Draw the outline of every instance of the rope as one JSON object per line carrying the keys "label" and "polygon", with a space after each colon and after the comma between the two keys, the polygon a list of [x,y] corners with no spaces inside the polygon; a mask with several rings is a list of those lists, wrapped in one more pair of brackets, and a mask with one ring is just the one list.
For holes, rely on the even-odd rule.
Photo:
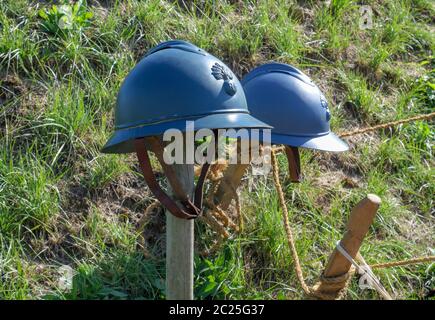
{"label": "rope", "polygon": [[[320,278],[320,282],[310,288],[305,282],[298,254],[296,249],[294,237],[290,225],[288,217],[288,210],[285,202],[285,198],[279,178],[279,168],[276,157],[276,152],[281,150],[281,147],[271,149],[271,155],[274,183],[279,197],[279,201],[282,208],[283,219],[289,247],[294,261],[295,269],[298,280],[302,288],[306,294],[320,299],[327,300],[335,299],[339,300],[344,298],[347,292],[352,276],[355,272],[355,268],[351,268],[348,273],[337,277],[326,277],[322,274]],[[398,261],[368,265],[369,268],[373,269],[377,269],[407,265],[435,261],[435,256],[428,256],[422,257]],[[326,287],[327,291],[332,291],[331,295],[317,289],[322,285]]]}
{"label": "rope", "polygon": [[[341,300],[345,298],[353,276],[355,272],[355,268],[352,266],[348,273],[340,276],[332,277],[327,277],[322,274],[319,282],[314,285],[312,289],[311,296],[324,300]],[[319,290],[320,286],[322,286],[322,291]]]}
{"label": "rope", "polygon": [[417,264],[422,263],[435,261],[435,256],[424,256],[426,257],[421,257],[404,260],[403,260],[392,262],[381,263],[369,265],[371,269],[379,269],[393,267],[409,265]]}
{"label": "rope", "polygon": [[[237,192],[236,188],[229,183],[223,179],[221,179],[219,183],[220,184],[224,184],[226,188],[230,190],[231,194],[231,198],[235,200],[235,203],[236,215],[239,221],[239,225],[237,227],[233,222],[233,226],[232,226],[235,231],[240,232],[243,230],[244,223],[243,221],[243,217],[241,207],[241,203],[239,195]],[[224,212],[220,207],[215,205],[213,200],[212,199],[214,207],[223,212]],[[231,221],[231,220],[228,216],[227,218]],[[217,192],[213,192],[214,195]]]}
{"label": "rope", "polygon": [[279,146],[276,146],[272,147],[272,149],[275,153],[279,153],[285,150],[285,146],[283,145]]}
{"label": "rope", "polygon": [[234,195],[235,193],[236,211],[237,215],[239,219],[239,232],[242,233],[244,229],[244,217],[242,213],[241,203],[239,195],[235,190]]}
{"label": "rope", "polygon": [[203,214],[200,218],[201,219],[208,225],[221,237],[225,239],[229,238],[231,236],[230,235],[223,225],[222,225],[218,219],[207,210]]}
{"label": "rope", "polygon": [[[242,232],[244,225],[241,207],[241,201],[236,189],[223,180],[222,165],[220,164],[213,167],[211,183],[205,202],[208,209],[203,211],[203,214],[200,218],[214,230],[218,235],[217,241],[207,250],[200,253],[201,256],[207,256],[218,250],[223,243],[223,240],[227,239],[231,236],[227,229],[228,228],[233,230],[236,232]],[[221,183],[225,183],[232,193],[232,196],[235,200],[235,204],[236,214],[239,221],[238,225],[234,223],[232,219],[226,214],[224,210],[214,203],[214,196]]]}
{"label": "rope", "polygon": [[[219,219],[224,225],[225,227],[229,227],[238,232],[239,228],[225,212],[224,210],[220,208],[220,206],[215,204],[214,201],[214,195],[222,182],[223,182],[222,177],[219,181],[215,181],[214,185],[210,188],[210,192],[207,198],[206,202],[209,209],[211,209],[212,214],[216,215]],[[232,197],[238,197],[237,193],[235,189],[231,187],[230,191],[234,193]]]}
{"label": "rope", "polygon": [[434,112],[427,114],[423,114],[412,117],[399,120],[386,123],[360,129],[358,129],[351,131],[343,132],[339,134],[339,137],[347,137],[356,135],[369,132],[375,131],[379,129],[383,129],[415,121],[424,120],[428,120],[434,117],[435,117],[435,112]]}
{"label": "rope", "polygon": [[288,244],[294,261],[296,274],[301,286],[305,293],[309,295],[311,294],[311,290],[305,282],[302,271],[297,251],[295,246],[294,237],[289,223],[287,206],[285,205],[285,201],[279,177],[278,167],[277,163],[276,156],[272,149],[271,156],[272,163],[273,169],[273,177],[278,194],[280,203],[281,204],[284,221],[284,225],[287,236]]}
{"label": "rope", "polygon": [[321,283],[325,283],[334,284],[335,288],[341,291],[328,294],[315,290],[319,287],[320,283],[315,285],[314,287],[309,287],[305,282],[298,254],[296,249],[294,237],[288,218],[288,210],[285,203],[285,199],[279,177],[279,168],[277,162],[275,151],[272,148],[271,157],[273,172],[273,177],[276,189],[278,194],[283,216],[285,229],[289,246],[294,263],[297,278],[302,288],[306,295],[311,296],[325,300],[337,299],[341,299],[345,297],[351,278],[352,272],[340,277],[321,277]]}
{"label": "rope", "polygon": [[205,201],[206,205],[211,210],[204,210],[204,215],[203,213],[204,220],[212,229],[222,237],[226,239],[230,236],[227,230],[225,229],[224,222],[218,221],[222,219],[221,215],[215,213],[216,209],[220,209],[214,204],[213,196],[219,185],[219,180],[215,180],[210,187],[209,192],[207,196]]}
{"label": "rope", "polygon": [[[428,120],[435,117],[435,112],[431,112],[433,113],[419,115],[412,117],[399,120],[385,123],[373,126],[355,130],[351,131],[347,131],[339,133],[338,136],[342,138],[344,137],[348,137],[364,133],[375,131],[379,129],[383,129],[415,121],[424,120]],[[285,146],[276,146],[272,149],[278,153],[284,151]]]}

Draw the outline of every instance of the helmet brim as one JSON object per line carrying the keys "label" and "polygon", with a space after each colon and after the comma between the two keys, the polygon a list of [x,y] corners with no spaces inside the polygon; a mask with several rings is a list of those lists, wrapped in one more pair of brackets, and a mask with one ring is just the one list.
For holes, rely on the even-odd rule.
{"label": "helmet brim", "polygon": [[335,152],[339,152],[348,151],[349,147],[346,142],[340,139],[337,135],[330,131],[328,134],[320,136],[315,137],[303,136],[295,136],[276,134],[272,133],[271,140],[273,144],[282,144],[296,147],[300,147],[318,150],[324,151]]}
{"label": "helmet brim", "polygon": [[271,129],[272,127],[260,121],[252,116],[248,113],[237,113],[224,113],[214,114],[202,117],[188,119],[176,120],[149,125],[117,130],[115,132],[102,149],[101,152],[106,153],[130,153],[135,151],[133,143],[134,139],[150,136],[158,136],[164,134],[162,133],[169,129],[177,129],[183,132],[186,131],[186,121],[194,121],[194,131],[202,129],[222,129],[226,128],[231,129],[245,128],[250,129]]}
{"label": "helmet brim", "polygon": [[[340,152],[347,151],[350,147],[334,133],[330,132],[324,135],[315,137],[303,136],[297,136],[277,134],[272,133],[270,137],[270,144],[280,145],[279,144],[297,147],[301,147],[323,151],[336,152]],[[243,136],[239,136],[233,133],[228,133],[226,136],[230,138],[257,140],[263,141],[265,137],[261,135],[252,136],[250,131],[247,135]]]}

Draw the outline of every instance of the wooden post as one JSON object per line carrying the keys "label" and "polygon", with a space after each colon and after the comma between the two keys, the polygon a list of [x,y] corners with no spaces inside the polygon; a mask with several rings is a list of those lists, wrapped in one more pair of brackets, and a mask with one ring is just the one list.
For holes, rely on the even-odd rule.
{"label": "wooden post", "polygon": [[[349,255],[354,259],[358,253],[363,240],[371,225],[382,200],[377,196],[373,194],[369,194],[354,207],[349,217],[345,233],[340,243],[340,244]],[[326,278],[331,277],[338,277],[347,274],[351,267],[351,263],[335,248],[322,275]],[[315,289],[320,293],[332,294],[337,293],[342,289],[335,285],[329,286],[327,282],[320,282],[319,286]]]}
{"label": "wooden post", "polygon": [[[194,235],[194,221],[182,219],[173,216],[170,212],[166,211],[166,296],[167,300],[193,300],[193,281]],[[193,199],[194,187],[194,165],[186,164],[173,165],[176,174],[182,186],[192,200]]]}
{"label": "wooden post", "polygon": [[223,174],[223,177],[214,198],[216,204],[219,204],[219,206],[222,210],[226,210],[229,206],[234,197],[232,196],[234,195],[233,190],[237,190],[237,189],[240,184],[242,178],[249,164],[229,164],[227,168]]}

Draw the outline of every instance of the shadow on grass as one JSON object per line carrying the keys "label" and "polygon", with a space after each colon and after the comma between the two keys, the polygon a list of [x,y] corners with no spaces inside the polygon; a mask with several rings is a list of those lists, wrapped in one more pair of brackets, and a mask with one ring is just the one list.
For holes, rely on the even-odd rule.
{"label": "shadow on grass", "polygon": [[[148,259],[140,252],[127,253],[122,251],[118,251],[92,263],[83,263],[78,266],[73,277],[71,290],[54,292],[41,297],[46,300],[154,300],[165,299],[165,259]],[[195,256],[194,296],[198,299],[232,299],[240,295],[242,290],[240,275],[234,275],[234,259],[232,250],[226,247],[222,253],[212,259],[206,259]]]}
{"label": "shadow on grass", "polygon": [[115,253],[105,257],[93,264],[83,264],[79,265],[73,278],[72,287],[69,291],[56,293],[44,296],[43,299],[56,300],[77,300],[84,299],[88,300],[145,299],[164,299],[164,261],[158,261],[145,258],[141,252],[127,253],[119,251]]}

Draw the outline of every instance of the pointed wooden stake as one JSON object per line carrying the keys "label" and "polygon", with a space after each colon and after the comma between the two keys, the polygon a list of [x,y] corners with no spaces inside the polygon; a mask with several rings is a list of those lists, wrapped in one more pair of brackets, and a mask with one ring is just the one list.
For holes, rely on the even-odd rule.
{"label": "pointed wooden stake", "polygon": [[[354,207],[349,217],[345,233],[340,243],[346,252],[354,259],[358,253],[363,240],[367,233],[372,223],[378,209],[381,203],[381,199],[377,196],[373,194],[369,194]],[[327,265],[322,276],[327,277],[337,277],[342,276],[348,273],[351,267],[351,262],[346,259],[336,248],[334,250],[330,257]],[[332,286],[325,282],[321,282],[316,289],[319,293],[333,294],[337,294],[342,288],[337,287],[335,284]]]}
{"label": "pointed wooden stake", "polygon": [[242,178],[249,164],[229,164],[227,168],[224,173],[224,175],[216,193],[214,199],[216,204],[219,204],[219,206],[222,210],[226,210],[229,206],[234,197],[233,198],[234,194],[233,190],[237,190],[240,184]]}

